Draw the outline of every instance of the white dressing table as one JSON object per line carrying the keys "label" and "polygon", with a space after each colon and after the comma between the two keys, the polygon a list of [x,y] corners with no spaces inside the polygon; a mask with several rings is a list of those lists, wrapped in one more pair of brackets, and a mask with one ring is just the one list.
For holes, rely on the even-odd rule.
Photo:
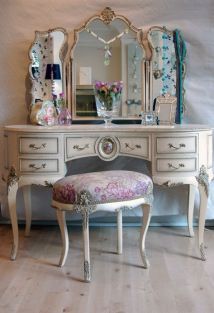
{"label": "white dressing table", "polygon": [[188,221],[190,236],[193,236],[193,215],[195,188],[199,188],[200,200],[198,243],[202,260],[205,260],[204,245],[204,229],[209,185],[209,181],[212,177],[212,129],[204,125],[149,126],[137,125],[113,125],[107,128],[102,125],[79,125],[46,127],[29,125],[13,125],[5,127],[5,178],[8,188],[8,199],[13,235],[13,245],[11,255],[12,261],[16,258],[18,247],[18,226],[16,208],[16,195],[19,187],[23,187],[26,217],[26,235],[29,234],[31,222],[31,184],[50,185],[66,174],[66,162],[78,158],[98,155],[103,160],[112,160],[119,155],[136,157],[150,161],[152,165],[152,178],[154,183],[163,184],[169,187],[178,184],[189,184],[189,192]]}

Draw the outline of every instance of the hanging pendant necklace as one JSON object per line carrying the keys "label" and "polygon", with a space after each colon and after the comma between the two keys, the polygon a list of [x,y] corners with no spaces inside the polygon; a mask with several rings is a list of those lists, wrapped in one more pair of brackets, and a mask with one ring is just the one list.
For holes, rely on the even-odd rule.
{"label": "hanging pendant necklace", "polygon": [[111,39],[107,41],[103,39],[103,38],[99,36],[94,32],[88,28],[85,28],[86,31],[94,37],[101,42],[105,44],[104,49],[104,65],[108,66],[110,63],[110,59],[112,55],[111,51],[110,50],[110,43],[111,43],[118,39],[122,37],[123,35],[128,33],[128,29],[126,29],[122,32]]}

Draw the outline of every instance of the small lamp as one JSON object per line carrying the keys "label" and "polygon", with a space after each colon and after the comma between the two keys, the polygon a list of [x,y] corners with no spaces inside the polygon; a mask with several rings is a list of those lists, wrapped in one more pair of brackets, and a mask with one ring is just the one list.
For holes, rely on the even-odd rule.
{"label": "small lamp", "polygon": [[45,79],[50,80],[61,80],[61,78],[60,65],[58,64],[47,64],[46,71]]}
{"label": "small lamp", "polygon": [[54,94],[55,88],[55,86],[54,81],[57,80],[61,80],[61,78],[60,65],[58,64],[47,64],[45,78],[45,80],[51,80],[52,88],[52,94]]}

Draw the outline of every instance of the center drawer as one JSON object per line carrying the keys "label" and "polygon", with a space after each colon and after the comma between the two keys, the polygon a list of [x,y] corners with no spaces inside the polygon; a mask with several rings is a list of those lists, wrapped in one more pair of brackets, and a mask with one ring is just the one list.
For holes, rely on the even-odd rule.
{"label": "center drawer", "polygon": [[149,159],[149,137],[147,136],[143,137],[120,137],[118,138],[120,143],[120,151],[122,154],[126,154],[131,155],[140,156],[144,158]]}
{"label": "center drawer", "polygon": [[96,137],[84,137],[86,138],[81,137],[77,138],[78,137],[72,138],[74,137],[67,137],[66,140],[66,159],[73,158],[80,156],[92,155],[95,154],[95,143],[97,139]]}

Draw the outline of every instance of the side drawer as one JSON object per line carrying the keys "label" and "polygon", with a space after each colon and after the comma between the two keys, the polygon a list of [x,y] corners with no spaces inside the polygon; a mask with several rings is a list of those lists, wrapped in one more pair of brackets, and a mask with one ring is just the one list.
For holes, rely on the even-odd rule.
{"label": "side drawer", "polygon": [[128,137],[122,138],[124,137],[119,137],[120,147],[120,152],[123,154],[133,155],[149,158],[149,137]]}
{"label": "side drawer", "polygon": [[57,154],[59,150],[58,146],[59,146],[57,137],[40,137],[20,137],[19,140],[19,153],[22,154]]}
{"label": "side drawer", "polygon": [[20,172],[27,173],[50,173],[50,172],[54,173],[59,172],[59,168],[58,159],[25,159],[21,158],[19,162]]}
{"label": "side drawer", "polygon": [[158,154],[171,153],[169,154],[186,153],[196,153],[197,151],[197,136],[189,136],[185,137],[156,137],[156,153]]}
{"label": "side drawer", "polygon": [[197,158],[157,158],[156,163],[156,171],[159,172],[193,172],[197,170]]}
{"label": "side drawer", "polygon": [[97,138],[90,137],[82,138],[83,137],[76,138],[70,137],[66,137],[66,158],[74,158],[79,156],[83,156],[95,154],[95,143],[97,139]]}

